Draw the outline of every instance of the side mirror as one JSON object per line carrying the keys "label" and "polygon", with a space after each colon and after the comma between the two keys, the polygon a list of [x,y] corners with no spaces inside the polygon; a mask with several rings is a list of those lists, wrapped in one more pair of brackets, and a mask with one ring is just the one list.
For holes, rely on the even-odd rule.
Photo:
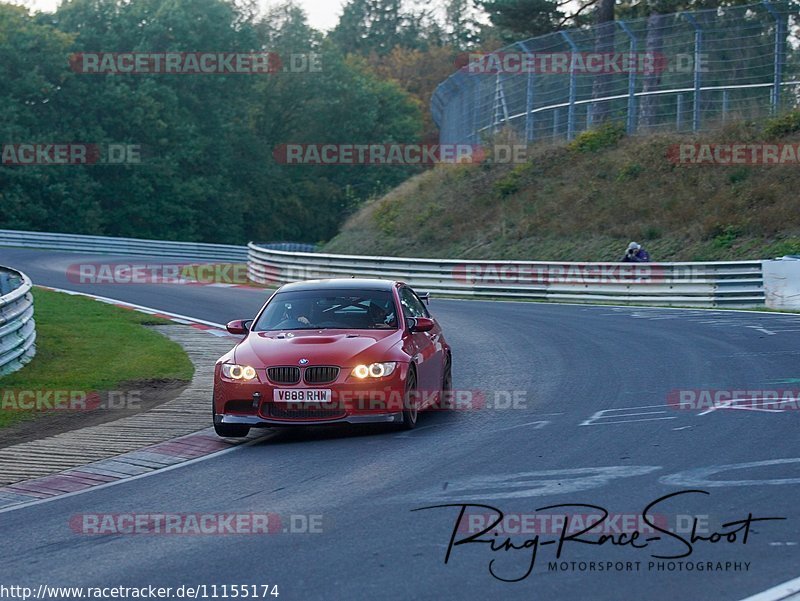
{"label": "side mirror", "polygon": [[229,333],[233,335],[246,335],[249,331],[252,324],[252,320],[235,320],[230,322],[226,326],[226,328]]}
{"label": "side mirror", "polygon": [[434,329],[435,325],[434,320],[429,318],[420,317],[418,318],[411,318],[408,323],[409,329],[412,333],[421,332],[428,332]]}

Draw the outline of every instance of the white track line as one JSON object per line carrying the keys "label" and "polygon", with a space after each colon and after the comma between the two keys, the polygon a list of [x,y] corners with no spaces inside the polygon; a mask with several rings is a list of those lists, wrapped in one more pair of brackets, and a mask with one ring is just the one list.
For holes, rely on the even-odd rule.
{"label": "white track line", "polygon": [[797,595],[800,595],[800,577],[781,584],[772,588],[742,600],[743,601],[776,601],[787,600]]}
{"label": "white track line", "polygon": [[[766,311],[760,308],[748,309],[731,309],[716,307],[700,308],[636,305],[638,304],[624,305],[596,303],[565,302],[561,301],[517,300],[497,300],[486,298],[454,298],[431,296],[434,301],[475,302],[529,304],[547,306],[560,306],[615,309],[652,311],[694,312],[698,314],[715,312],[728,313],[742,313],[760,317],[800,317],[800,311]],[[610,313],[607,315],[617,315],[617,313]]]}

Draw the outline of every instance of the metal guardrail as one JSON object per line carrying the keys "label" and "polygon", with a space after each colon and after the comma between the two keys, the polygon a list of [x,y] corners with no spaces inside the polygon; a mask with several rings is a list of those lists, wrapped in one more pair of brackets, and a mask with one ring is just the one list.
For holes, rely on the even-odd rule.
{"label": "metal guardrail", "polygon": [[766,304],[762,261],[690,263],[593,263],[445,260],[297,253],[270,250],[251,243],[249,247],[248,272],[251,281],[263,285],[280,285],[291,282],[333,277],[360,277],[402,280],[420,290],[446,296],[587,303],[606,303],[709,307],[757,307]]}
{"label": "metal guardrail", "polygon": [[0,376],[8,374],[19,369],[32,359],[35,354],[36,329],[35,329],[33,299],[31,293],[32,283],[26,275],[12,269],[0,266]]}
{"label": "metal guardrail", "polygon": [[298,252],[315,253],[317,250],[317,245],[308,243],[286,242],[272,242],[268,243],[258,243],[258,246],[272,250],[278,250],[292,252]]}
{"label": "metal guardrail", "polygon": [[[421,290],[445,296],[570,302],[636,304],[672,306],[723,307],[752,307],[766,305],[762,261],[655,264],[447,260],[324,254],[270,249],[252,242],[247,248],[235,246],[0,230],[0,245],[108,254],[180,257],[185,260],[248,261],[248,275],[251,281],[264,285],[280,285],[291,282],[334,277],[360,277],[402,280]],[[0,321],[0,336],[6,336],[6,321]],[[32,319],[28,330],[23,333],[33,334]],[[9,295],[20,294],[17,289]]]}
{"label": "metal guardrail", "polygon": [[88,252],[102,254],[136,255],[141,256],[175,257],[187,260],[233,261],[242,262],[247,259],[247,249],[242,246],[126,238],[119,238],[85,235],[4,230],[0,230],[0,246],[47,249],[77,252]]}

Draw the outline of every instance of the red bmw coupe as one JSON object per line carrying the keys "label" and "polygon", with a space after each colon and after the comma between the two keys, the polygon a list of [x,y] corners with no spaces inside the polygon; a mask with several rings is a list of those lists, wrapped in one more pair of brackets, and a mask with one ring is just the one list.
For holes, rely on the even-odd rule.
{"label": "red bmw coupe", "polygon": [[217,362],[215,369],[213,403],[213,422],[217,434],[224,437],[244,437],[254,427],[346,423],[398,423],[409,429],[415,428],[419,412],[442,401],[452,386],[451,368],[452,362],[451,350],[438,323],[429,313],[422,298],[404,283],[370,279],[332,279],[287,284],[274,293],[253,320],[237,320],[226,325],[229,333],[246,336],[239,344]]}

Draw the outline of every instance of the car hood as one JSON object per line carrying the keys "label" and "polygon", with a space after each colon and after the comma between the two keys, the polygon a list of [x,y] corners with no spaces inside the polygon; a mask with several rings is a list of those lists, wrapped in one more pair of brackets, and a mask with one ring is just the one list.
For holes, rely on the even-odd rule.
{"label": "car hood", "polygon": [[298,365],[302,359],[308,360],[308,365],[334,365],[344,367],[351,367],[361,363],[397,360],[389,355],[391,350],[401,339],[401,332],[397,330],[367,330],[356,332],[337,330],[312,330],[308,331],[278,332],[252,332],[235,350],[235,363],[264,367],[283,365]]}

